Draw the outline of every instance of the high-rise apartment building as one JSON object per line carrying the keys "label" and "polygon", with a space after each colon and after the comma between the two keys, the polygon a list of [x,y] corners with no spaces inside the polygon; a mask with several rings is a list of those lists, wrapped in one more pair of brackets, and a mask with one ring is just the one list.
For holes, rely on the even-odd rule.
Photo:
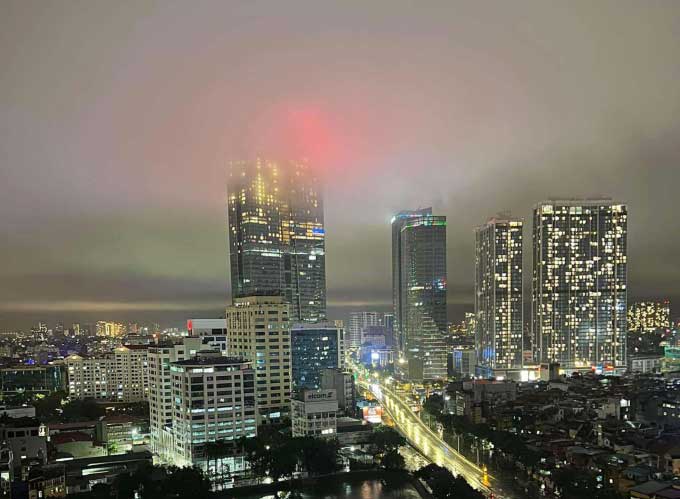
{"label": "high-rise apartment building", "polygon": [[493,375],[493,369],[513,369],[522,367],[523,337],[523,300],[522,267],[523,224],[521,220],[492,218],[484,225],[476,229],[475,260],[476,267],[475,288],[475,310],[477,365],[484,370],[486,375]]}
{"label": "high-rise apartment building", "polygon": [[589,368],[600,365],[624,368],[626,363],[627,247],[627,206],[608,199],[592,200],[556,200],[539,203],[534,210],[533,239],[533,272],[532,325],[538,362],[557,362],[566,368]]}
{"label": "high-rise apartment building", "polygon": [[291,379],[291,344],[289,314],[289,304],[284,302],[283,297],[277,296],[253,296],[249,297],[234,298],[234,304],[226,308],[227,334],[227,350],[230,356],[235,356],[251,361],[256,372],[256,389],[259,424],[277,421],[290,413]]}
{"label": "high-rise apartment building", "polygon": [[370,326],[382,325],[383,318],[383,314],[379,312],[369,311],[362,311],[358,312],[350,312],[349,324],[347,332],[347,342],[348,348],[357,349],[361,346],[361,335],[363,330]]}
{"label": "high-rise apartment building", "polygon": [[326,319],[325,242],[323,204],[320,187],[313,173],[305,162],[277,162],[259,159],[253,162],[232,162],[228,188],[228,204],[230,259],[232,293],[235,298],[258,295],[281,296],[290,304],[290,317],[296,322],[315,322]]}
{"label": "high-rise apartment building", "polygon": [[147,400],[149,388],[147,346],[143,345],[129,345],[116,348],[112,353],[98,357],[88,357],[77,355],[70,355],[65,360],[68,382],[68,389],[69,397],[73,399],[85,399],[89,398],[127,402],[134,402]]}
{"label": "high-rise apartment building", "polygon": [[321,323],[319,324],[294,324],[291,330],[291,357],[293,389],[298,391],[304,388],[311,389],[320,389],[322,370],[329,368],[342,368],[344,364],[344,329],[336,326],[331,323]]}
{"label": "high-rise apartment building", "polygon": [[[172,445],[172,463],[178,466],[197,466],[203,469],[216,488],[224,487],[247,468],[241,448],[237,443],[241,437],[250,438],[255,437],[257,432],[255,373],[251,363],[238,358],[226,357],[217,352],[199,352],[195,357],[170,363],[172,411],[171,437]],[[210,444],[219,441],[221,448],[218,455],[212,453]]]}
{"label": "high-rise apartment building", "polygon": [[667,299],[662,301],[642,301],[631,304],[628,310],[627,320],[628,330],[638,332],[651,332],[657,329],[666,329],[671,327],[670,312],[670,303]]}
{"label": "high-rise apartment building", "polygon": [[[400,212],[392,220],[393,293],[397,346],[401,357],[400,362],[408,361],[409,377],[416,378],[432,375],[446,374],[446,353],[442,356],[432,349],[443,345],[443,333],[447,328],[446,292],[447,288],[446,253],[446,217],[432,215],[431,207],[423,210]],[[426,371],[424,365],[431,365]],[[443,357],[442,366],[438,365]]]}

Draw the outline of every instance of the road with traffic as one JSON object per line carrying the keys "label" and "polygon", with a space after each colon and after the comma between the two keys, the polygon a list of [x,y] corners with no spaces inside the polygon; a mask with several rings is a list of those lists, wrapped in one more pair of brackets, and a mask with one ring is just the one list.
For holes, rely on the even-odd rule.
{"label": "road with traffic", "polygon": [[438,435],[425,424],[404,400],[405,396],[395,392],[381,380],[377,379],[359,377],[357,383],[365,389],[370,391],[382,404],[384,410],[388,412],[398,430],[405,436],[411,445],[417,449],[426,457],[436,464],[447,468],[456,475],[462,476],[471,486],[489,496],[500,499],[513,497],[512,495],[502,490],[496,479],[485,470],[469,460],[450,446]]}

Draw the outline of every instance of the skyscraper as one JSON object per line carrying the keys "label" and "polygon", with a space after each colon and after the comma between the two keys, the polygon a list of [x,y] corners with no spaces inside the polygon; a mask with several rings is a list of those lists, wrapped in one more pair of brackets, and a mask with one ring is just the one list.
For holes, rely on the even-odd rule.
{"label": "skyscraper", "polygon": [[326,318],[325,238],[322,197],[318,183],[305,162],[277,162],[259,159],[253,162],[232,162],[228,188],[228,209],[231,281],[233,297],[261,295],[282,296],[290,306],[291,321],[316,322]]}
{"label": "skyscraper", "polygon": [[[397,346],[402,359],[408,361],[409,376],[413,378],[427,377],[429,373],[446,373],[446,358],[444,353],[443,366],[438,366],[441,360],[435,349],[444,349],[443,333],[447,327],[446,292],[447,288],[446,257],[446,217],[432,215],[431,207],[423,210],[399,212],[392,220],[393,292]],[[425,370],[432,362],[436,363]]]}
{"label": "skyscraper", "polygon": [[361,345],[361,336],[362,330],[370,326],[382,325],[383,314],[379,312],[364,311],[362,312],[350,312],[349,324],[347,338],[349,348],[359,348]]}
{"label": "skyscraper", "polygon": [[395,341],[399,352],[402,353],[404,341],[402,325],[404,321],[402,316],[403,302],[405,294],[402,290],[402,269],[401,258],[402,254],[401,231],[404,226],[409,220],[421,218],[432,215],[432,208],[419,209],[421,210],[402,211],[396,214],[391,220],[392,238],[392,283],[393,305],[394,316],[393,323]]}
{"label": "skyscraper", "polygon": [[476,269],[475,288],[475,310],[477,365],[489,370],[488,375],[493,375],[493,370],[518,368],[522,366],[523,335],[522,236],[523,222],[517,219],[501,219],[493,218],[484,225],[476,229],[475,260]]}
{"label": "skyscraper", "polygon": [[625,205],[613,202],[610,198],[593,200],[556,200],[539,203],[534,210],[533,243],[533,275],[532,324],[538,360],[542,362],[558,362],[567,368],[589,368],[596,365],[625,366],[626,360],[627,246],[627,210]]}

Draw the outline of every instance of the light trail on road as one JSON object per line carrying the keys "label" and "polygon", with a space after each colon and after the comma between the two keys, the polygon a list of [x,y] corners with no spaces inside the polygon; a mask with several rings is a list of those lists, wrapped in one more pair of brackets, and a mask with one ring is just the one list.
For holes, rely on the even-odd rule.
{"label": "light trail on road", "polygon": [[365,389],[371,392],[382,404],[385,411],[390,415],[399,431],[406,437],[410,444],[416,448],[425,456],[437,465],[448,468],[453,474],[462,476],[471,486],[487,495],[493,494],[494,498],[502,499],[510,497],[498,489],[495,478],[454,449],[427,426],[399,395],[386,386],[375,381],[368,382],[358,378],[357,383]]}

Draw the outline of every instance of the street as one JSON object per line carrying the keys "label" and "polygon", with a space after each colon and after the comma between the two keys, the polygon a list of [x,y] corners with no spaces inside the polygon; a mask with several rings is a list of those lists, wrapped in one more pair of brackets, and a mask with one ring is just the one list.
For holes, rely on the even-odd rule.
{"label": "street", "polygon": [[384,409],[392,418],[397,428],[415,448],[434,463],[447,468],[456,475],[460,475],[473,487],[496,498],[507,498],[512,497],[499,489],[495,479],[483,469],[467,459],[447,444],[418,417],[399,395],[386,386],[384,382],[377,380],[368,381],[360,378],[356,381],[361,387],[371,392],[382,404]]}

